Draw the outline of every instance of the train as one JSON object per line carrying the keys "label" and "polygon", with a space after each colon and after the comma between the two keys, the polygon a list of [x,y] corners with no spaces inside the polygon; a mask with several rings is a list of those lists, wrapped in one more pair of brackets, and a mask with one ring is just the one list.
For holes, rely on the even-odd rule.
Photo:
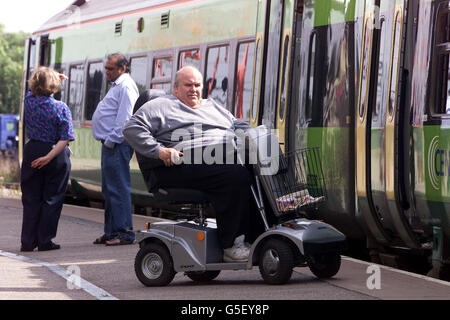
{"label": "train", "polygon": [[[445,0],[168,0],[138,1],[78,0],[44,24],[27,39],[24,62],[22,95],[27,91],[26,81],[37,65],[48,65],[70,77],[57,96],[71,108],[77,140],[69,145],[73,151],[70,191],[78,199],[101,200],[100,144],[92,138],[91,118],[97,104],[110,87],[105,78],[104,66],[107,55],[119,51],[130,57],[132,76],[140,90],[155,88],[171,92],[176,71],[184,65],[195,65],[204,75],[204,98],[212,97],[239,118],[249,121],[252,126],[265,125],[277,130],[280,147],[285,152],[302,148],[317,147],[320,151],[327,191],[326,203],[306,214],[333,225],[373,261],[396,266],[408,259],[423,261],[430,276],[449,280],[450,249],[450,2]],[[146,188],[136,160],[131,165],[133,204],[138,208],[167,208],[153,198]],[[20,113],[20,155],[25,139],[22,105]]]}

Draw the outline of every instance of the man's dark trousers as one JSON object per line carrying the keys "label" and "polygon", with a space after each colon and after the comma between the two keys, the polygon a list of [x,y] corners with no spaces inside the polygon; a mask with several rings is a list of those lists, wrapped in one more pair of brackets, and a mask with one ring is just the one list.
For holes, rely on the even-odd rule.
{"label": "man's dark trousers", "polygon": [[56,235],[59,220],[66,192],[71,167],[70,158],[70,149],[66,146],[63,151],[45,166],[39,170],[31,167],[32,161],[47,154],[53,146],[53,143],[49,143],[31,140],[25,146],[22,166],[21,171],[21,182],[23,213],[22,234],[21,236],[22,248],[31,250],[37,246],[47,246]]}
{"label": "man's dark trousers", "polygon": [[234,239],[243,234],[247,235],[253,223],[252,208],[253,200],[250,187],[252,181],[252,177],[248,169],[241,165],[235,164],[182,164],[169,167],[160,167],[153,170],[159,187],[196,189],[206,193],[211,200],[215,212],[218,231],[220,241],[223,248],[229,248],[233,246]]}

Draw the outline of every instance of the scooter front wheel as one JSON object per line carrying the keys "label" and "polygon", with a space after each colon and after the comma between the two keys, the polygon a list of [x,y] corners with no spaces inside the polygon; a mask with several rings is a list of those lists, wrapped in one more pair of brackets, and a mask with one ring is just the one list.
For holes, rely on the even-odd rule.
{"label": "scooter front wheel", "polygon": [[220,274],[220,270],[214,270],[210,271],[194,271],[186,272],[186,275],[192,280],[196,282],[208,282],[214,279]]}
{"label": "scooter front wheel", "polygon": [[319,254],[313,255],[308,257],[308,265],[312,273],[319,278],[330,278],[337,274],[340,268],[341,262],[341,256],[336,253],[328,253],[326,254]]}
{"label": "scooter front wheel", "polygon": [[140,282],[147,286],[164,286],[170,283],[173,279],[176,273],[173,267],[173,262],[169,252],[165,246],[155,243],[150,243],[143,246],[136,255],[135,262],[135,273]]}
{"label": "scooter front wheel", "polygon": [[284,284],[290,280],[294,265],[294,256],[291,247],[284,241],[277,239],[269,239],[263,246],[260,252],[259,269],[264,281],[269,284],[276,284],[274,285]]}

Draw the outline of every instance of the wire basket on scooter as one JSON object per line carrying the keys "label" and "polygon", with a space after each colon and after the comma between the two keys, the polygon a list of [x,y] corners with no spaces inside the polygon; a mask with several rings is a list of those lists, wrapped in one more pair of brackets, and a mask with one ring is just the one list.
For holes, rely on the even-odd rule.
{"label": "wire basket on scooter", "polygon": [[277,217],[290,212],[298,211],[312,205],[325,201],[326,197],[326,191],[324,177],[320,159],[319,148],[306,148],[283,154],[281,151],[279,155],[278,169],[275,174],[262,174],[260,169],[258,175],[274,212]]}

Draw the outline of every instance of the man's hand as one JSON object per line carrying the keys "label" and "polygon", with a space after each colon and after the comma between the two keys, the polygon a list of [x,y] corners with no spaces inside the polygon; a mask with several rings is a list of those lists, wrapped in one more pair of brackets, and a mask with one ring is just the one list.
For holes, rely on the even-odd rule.
{"label": "man's hand", "polygon": [[175,164],[179,164],[177,160],[181,156],[183,156],[183,153],[176,150],[177,149],[171,148],[162,148],[159,153],[159,159],[160,159],[164,162],[165,166],[169,167]]}

